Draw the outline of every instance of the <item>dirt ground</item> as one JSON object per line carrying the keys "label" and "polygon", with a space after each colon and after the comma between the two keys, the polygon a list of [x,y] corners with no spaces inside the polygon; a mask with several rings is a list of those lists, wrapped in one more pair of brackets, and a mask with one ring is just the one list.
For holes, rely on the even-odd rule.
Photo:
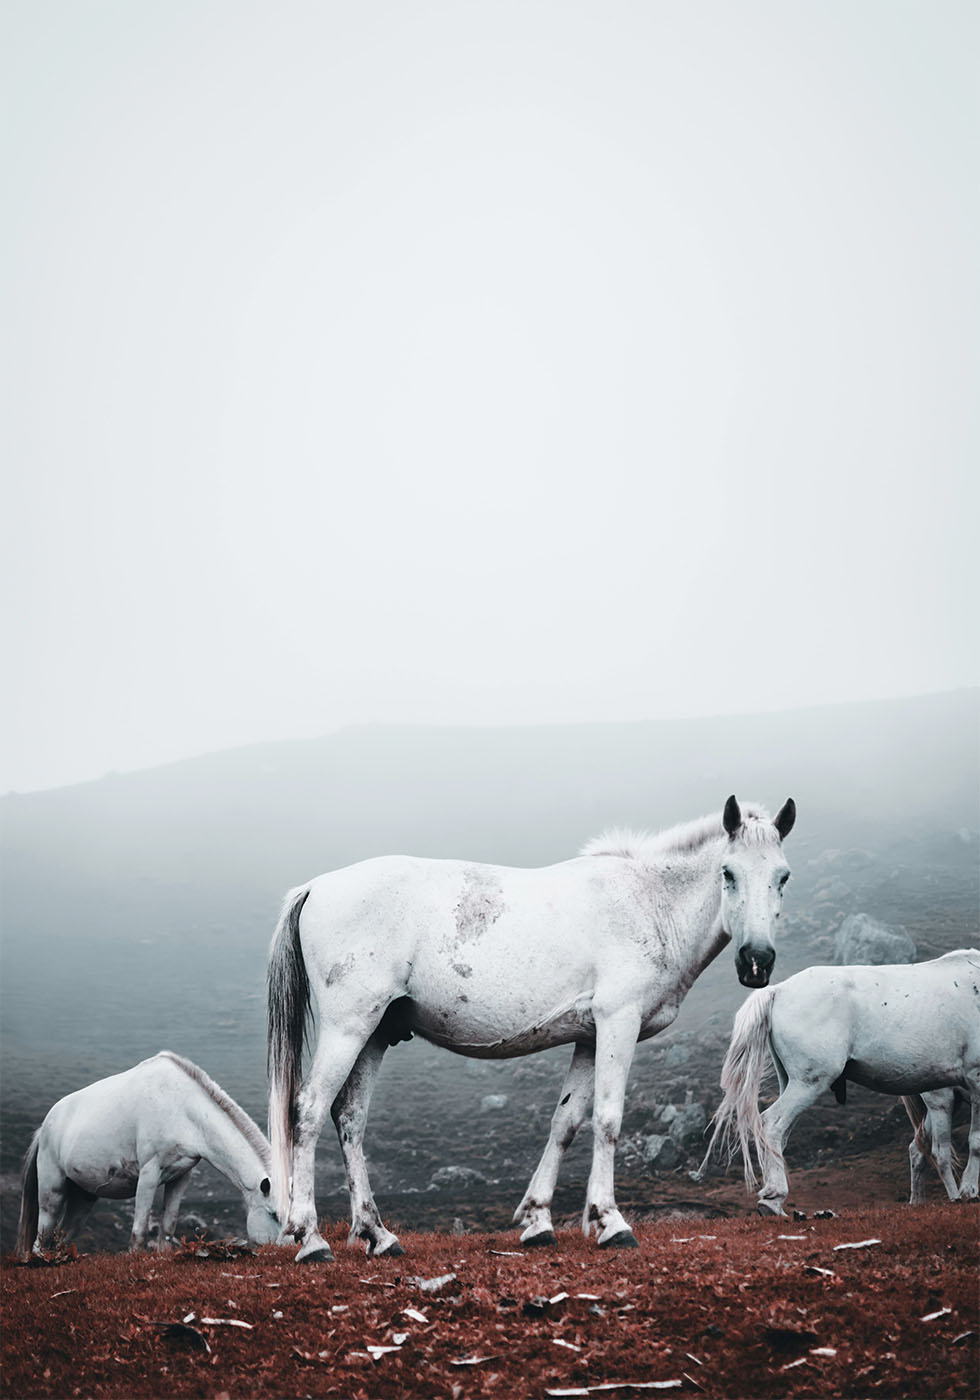
{"label": "dirt ground", "polygon": [[3,1394],[10,1399],[87,1396],[131,1400],[152,1396],[263,1397],[542,1397],[551,1395],[688,1393],[728,1400],[767,1396],[971,1397],[977,1395],[977,1279],[979,1210],[975,1205],[933,1203],[914,1210],[895,1205],[843,1210],[833,1218],[799,1221],[683,1214],[637,1224],[638,1250],[600,1251],[576,1230],[560,1231],[554,1250],[522,1251],[513,1233],[406,1233],[404,1258],[373,1260],[348,1245],[342,1224],[327,1231],[338,1258],[334,1264],[298,1267],[289,1250],[270,1247],[257,1254],[211,1244],[168,1257],[95,1254],[47,1267],[23,1267],[8,1259],[3,1270]]}

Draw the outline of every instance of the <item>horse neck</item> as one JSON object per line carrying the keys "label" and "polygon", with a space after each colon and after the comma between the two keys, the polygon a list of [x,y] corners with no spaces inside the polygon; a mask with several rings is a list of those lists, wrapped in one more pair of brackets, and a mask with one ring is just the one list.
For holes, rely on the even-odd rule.
{"label": "horse neck", "polygon": [[711,840],[694,852],[665,855],[660,866],[661,875],[670,902],[669,921],[671,942],[675,944],[679,974],[687,989],[701,972],[723,948],[728,940],[721,925],[721,891],[719,873],[723,840]]}
{"label": "horse neck", "polygon": [[225,1110],[201,1087],[196,1103],[194,1115],[202,1138],[201,1155],[214,1167],[224,1175],[244,1194],[255,1191],[268,1170],[260,1156]]}

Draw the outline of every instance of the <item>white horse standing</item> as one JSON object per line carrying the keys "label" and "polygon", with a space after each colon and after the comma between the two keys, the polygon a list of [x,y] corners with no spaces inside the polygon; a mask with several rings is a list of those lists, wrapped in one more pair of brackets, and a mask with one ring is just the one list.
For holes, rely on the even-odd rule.
{"label": "white horse standing", "polygon": [[255,1243],[269,1243],[278,1236],[278,1222],[271,1197],[269,1144],[251,1118],[200,1067],[168,1050],[123,1071],[61,1098],[48,1113],[33,1139],[25,1160],[18,1246],[20,1253],[40,1253],[56,1228],[62,1227],[69,1238],[77,1232],[98,1198],[136,1198],[130,1250],[145,1249],[155,1191],[165,1187],[157,1248],[167,1249],[191,1172],[201,1159],[207,1160],[239,1189],[246,1205],[248,1235]]}
{"label": "white horse standing", "polygon": [[[314,1192],[314,1151],[324,1118],[331,1110],[343,1153],[351,1206],[351,1240],[364,1239],[369,1255],[402,1253],[398,1240],[381,1222],[368,1177],[362,1146],[371,1091],[387,1047],[414,1034],[462,1055],[490,1058],[521,1056],[565,1043],[575,1045],[546,1146],[517,1214],[524,1244],[553,1243],[551,1205],[560,1163],[594,1096],[593,1157],[583,1218],[586,1234],[594,1223],[600,1246],[636,1244],[614,1200],[613,1158],[621,1123],[625,1087],[635,1045],[670,1024],[697,975],[733,938],[738,976],[745,986],[765,986],[774,962],[773,935],[788,871],[781,847],[796,818],[791,798],[773,820],[759,807],[741,808],[732,796],[722,813],[647,838],[616,833],[589,843],[581,857],[538,870],[402,857],[377,858],[333,872],[289,892],[271,945],[269,972],[270,1140],[283,1236],[302,1242],[298,1260],[331,1259],[331,1251],[318,1232]],[[301,1087],[302,1045],[313,998],[320,1027],[313,1062]]]}
{"label": "white horse standing", "polygon": [[[876,966],[811,967],[776,986],[753,992],[739,1010],[722,1071],[723,1100],[714,1117],[715,1129],[702,1165],[702,1172],[718,1139],[730,1145],[737,1136],[749,1190],[757,1185],[749,1144],[754,1142],[764,1180],[757,1200],[760,1214],[782,1215],[788,1187],[783,1148],[796,1119],[831,1087],[842,1103],[847,1080],[881,1092],[905,1096],[957,1086],[969,1096],[971,1110],[968,1162],[957,1190],[947,1162],[943,1179],[951,1198],[977,1198],[980,1173],[980,951],[958,950],[926,963]],[[781,1094],[762,1114],[757,1102],[768,1055],[775,1068]]]}

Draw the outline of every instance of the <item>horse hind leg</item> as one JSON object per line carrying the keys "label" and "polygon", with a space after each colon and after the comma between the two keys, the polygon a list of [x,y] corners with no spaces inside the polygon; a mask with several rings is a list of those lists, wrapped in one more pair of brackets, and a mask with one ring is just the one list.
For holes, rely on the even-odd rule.
{"label": "horse hind leg", "polygon": [[910,1181],[910,1191],[909,1204],[913,1206],[923,1204],[925,1200],[924,1184],[925,1180],[927,1157],[920,1147],[915,1135],[909,1145]]}
{"label": "horse hind leg", "polygon": [[965,1200],[977,1199],[980,1194],[980,1071],[976,1071],[971,1077],[969,1092],[971,1111],[968,1145],[968,1160],[960,1181],[958,1199]]}
{"label": "horse hind leg", "polygon": [[353,1244],[357,1239],[365,1240],[367,1255],[395,1257],[404,1253],[398,1238],[384,1227],[372,1193],[363,1146],[372,1091],[388,1045],[387,1037],[379,1027],[371,1037],[360,1053],[343,1087],[330,1109],[342,1151],[350,1198],[351,1228],[348,1243]]}
{"label": "horse hind leg", "polygon": [[954,1099],[952,1091],[938,1091],[927,1095],[927,1115],[922,1126],[923,1133],[927,1134],[931,1152],[936,1168],[949,1199],[956,1200],[960,1195],[952,1168],[952,1114]]}
{"label": "horse hind leg", "polygon": [[[365,1045],[363,1038],[341,1028],[332,1010],[321,1006],[319,1039],[310,1068],[297,1098],[292,1161],[292,1183],[288,1216],[280,1235],[281,1242],[291,1235],[302,1244],[295,1261],[309,1263],[331,1261],[334,1257],[330,1246],[319,1233],[314,1190],[315,1149],[326,1115],[343,1089]],[[380,1018],[379,1011],[373,1018],[372,1034]]]}
{"label": "horse hind leg", "polygon": [[563,1158],[586,1116],[593,1086],[595,1055],[594,1047],[576,1044],[561,1089],[558,1104],[552,1117],[548,1141],[525,1194],[513,1217],[514,1223],[525,1225],[519,1240],[527,1247],[555,1245],[551,1210],[553,1196]]}
{"label": "horse hind leg", "polygon": [[789,1190],[783,1150],[796,1119],[818,1099],[827,1086],[828,1081],[822,1079],[818,1081],[789,1081],[777,1100],[761,1115],[762,1127],[762,1139],[759,1150],[763,1182],[758,1199],[758,1212],[763,1215],[784,1215],[783,1206]]}

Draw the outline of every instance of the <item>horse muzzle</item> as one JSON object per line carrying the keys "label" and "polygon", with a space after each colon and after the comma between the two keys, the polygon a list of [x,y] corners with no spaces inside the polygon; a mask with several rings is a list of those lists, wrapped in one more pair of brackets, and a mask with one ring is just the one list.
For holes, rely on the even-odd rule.
{"label": "horse muzzle", "polygon": [[775,959],[775,951],[771,948],[759,950],[743,947],[736,954],[735,962],[738,979],[742,985],[753,989],[768,986]]}

